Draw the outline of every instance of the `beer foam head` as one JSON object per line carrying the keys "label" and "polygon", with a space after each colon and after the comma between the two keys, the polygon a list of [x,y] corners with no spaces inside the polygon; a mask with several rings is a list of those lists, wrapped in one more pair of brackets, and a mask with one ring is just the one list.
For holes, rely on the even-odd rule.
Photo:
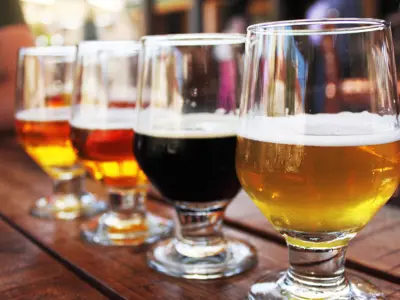
{"label": "beer foam head", "polygon": [[82,106],[77,108],[77,111],[71,121],[71,125],[76,128],[92,130],[100,129],[104,130],[123,129],[133,129],[136,122],[136,110],[132,108],[121,108],[93,107],[86,107]]}
{"label": "beer foam head", "polygon": [[66,121],[70,120],[71,108],[69,107],[55,107],[53,108],[49,107],[47,108],[34,108],[21,111],[17,112],[16,119],[21,121],[42,122]]}
{"label": "beer foam head", "polygon": [[171,110],[157,109],[153,108],[144,110],[139,117],[139,124],[137,125],[136,132],[155,137],[170,138],[210,138],[236,136],[238,121],[238,116],[232,114],[212,113],[198,113],[182,114]]}
{"label": "beer foam head", "polygon": [[357,113],[344,112],[337,114],[315,114],[317,115],[304,114],[282,117],[272,117],[262,116],[246,117],[241,121],[238,132],[238,136],[258,141],[282,144],[318,146],[356,146],[382,144],[388,143],[400,140],[400,131],[397,122],[397,117],[394,115],[381,116],[367,112]]}

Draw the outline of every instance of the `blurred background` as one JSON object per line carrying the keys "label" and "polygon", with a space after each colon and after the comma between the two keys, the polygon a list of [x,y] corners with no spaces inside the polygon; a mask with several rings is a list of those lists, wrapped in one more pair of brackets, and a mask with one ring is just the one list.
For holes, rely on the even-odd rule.
{"label": "blurred background", "polygon": [[[24,46],[75,45],[84,40],[128,40],[137,39],[146,34],[189,33],[200,32],[233,32],[244,33],[248,25],[261,22],[290,19],[337,17],[367,17],[380,18],[392,21],[396,54],[400,53],[400,27],[399,0],[0,0],[0,106],[0,131],[12,130],[14,126],[14,105],[18,50]],[[362,90],[362,82],[351,82],[351,86],[356,90]],[[400,54],[395,56],[400,60]]]}
{"label": "blurred background", "polygon": [[295,1],[291,0],[21,0],[22,9],[25,19],[35,36],[35,44],[40,45],[72,45],[77,43],[81,40],[97,40],[136,39],[145,34],[187,33],[194,32],[244,31],[246,26],[253,23],[286,19],[329,17],[371,17],[398,20],[394,15],[399,7],[399,1],[385,0],[299,0]]}

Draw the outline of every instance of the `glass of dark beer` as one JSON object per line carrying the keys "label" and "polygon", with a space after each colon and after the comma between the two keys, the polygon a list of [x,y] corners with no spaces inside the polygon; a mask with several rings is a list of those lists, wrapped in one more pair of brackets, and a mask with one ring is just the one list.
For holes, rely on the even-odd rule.
{"label": "glass of dark beer", "polygon": [[241,35],[215,34],[184,35],[152,36],[142,38],[142,49],[140,69],[138,104],[138,115],[134,145],[134,152],[139,164],[152,183],[176,209],[176,237],[156,244],[147,254],[148,264],[154,269],[172,276],[193,279],[210,279],[235,275],[252,267],[256,261],[256,255],[253,247],[242,241],[224,237],[221,228],[225,209],[241,188],[235,169],[236,130],[238,122],[237,109],[239,102],[245,38]]}
{"label": "glass of dark beer", "polygon": [[78,48],[75,85],[71,123],[71,140],[78,156],[89,173],[106,187],[111,210],[99,217],[83,225],[82,232],[83,238],[92,243],[106,245],[141,246],[155,241],[170,234],[172,227],[172,222],[149,213],[146,209],[146,198],[149,185],[146,176],[140,168],[133,154],[132,141],[136,135],[133,126],[136,116],[136,104],[137,94],[136,90],[138,58],[141,46],[139,42],[129,41],[112,42],[82,42]]}

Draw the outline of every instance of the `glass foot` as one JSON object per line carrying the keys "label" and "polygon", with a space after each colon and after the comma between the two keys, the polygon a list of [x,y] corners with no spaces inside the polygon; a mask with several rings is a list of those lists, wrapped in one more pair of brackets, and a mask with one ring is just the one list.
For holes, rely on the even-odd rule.
{"label": "glass foot", "polygon": [[71,220],[79,218],[89,218],[103,212],[108,208],[105,202],[97,200],[93,194],[89,193],[84,193],[79,197],[74,194],[56,195],[40,198],[31,209],[30,214],[36,217],[41,218],[48,219]]}
{"label": "glass foot", "polygon": [[173,221],[148,213],[144,223],[142,217],[136,218],[130,218],[122,221],[118,216],[111,212],[108,212],[97,218],[84,224],[81,229],[82,238],[87,242],[106,246],[142,246],[150,244],[164,238],[168,237],[172,234],[173,226]]}
{"label": "glass foot", "polygon": [[350,282],[342,287],[322,287],[320,288],[303,286],[299,284],[289,285],[285,281],[286,272],[280,272],[278,273],[271,273],[260,279],[257,283],[252,286],[248,296],[248,300],[331,300],[384,300],[385,298],[383,294],[372,284],[365,280],[351,273],[346,275],[347,279]]}
{"label": "glass foot", "polygon": [[250,245],[238,240],[230,239],[226,239],[226,251],[220,254],[209,257],[200,257],[196,258],[184,256],[177,252],[175,247],[177,240],[173,238],[154,245],[152,249],[147,254],[147,260],[150,267],[160,272],[171,276],[192,279],[212,279],[232,276],[243,272],[249,269],[255,265],[257,261],[256,250]]}

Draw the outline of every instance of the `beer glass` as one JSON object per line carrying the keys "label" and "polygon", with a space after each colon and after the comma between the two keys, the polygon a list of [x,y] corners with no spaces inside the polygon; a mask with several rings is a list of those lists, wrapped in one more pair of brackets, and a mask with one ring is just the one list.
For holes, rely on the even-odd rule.
{"label": "beer glass", "polygon": [[372,285],[352,275],[346,277],[344,271],[345,254],[348,243],[371,219],[396,190],[399,179],[399,167],[398,162],[400,133],[398,115],[399,109],[396,74],[390,25],[384,21],[371,19],[324,19],[274,22],[249,26],[247,36],[245,70],[236,161],[237,172],[242,186],[260,210],[286,240],[289,250],[289,270],[278,274],[270,273],[250,288],[249,299],[384,299],[383,295]]}
{"label": "beer glass", "polygon": [[141,246],[169,235],[172,229],[172,222],[154,215],[146,211],[146,198],[149,185],[146,176],[140,168],[133,154],[132,142],[135,136],[133,125],[135,124],[137,91],[136,92],[138,58],[140,51],[140,43],[132,41],[119,41],[117,42],[83,42],[78,47],[75,87],[72,101],[73,105],[71,124],[71,139],[74,147],[79,157],[90,174],[97,180],[103,183],[108,192],[110,211],[95,219],[83,225],[82,232],[84,239],[92,243],[107,245],[125,245]]}
{"label": "beer glass", "polygon": [[31,214],[40,218],[63,219],[74,219],[81,216],[88,217],[103,211],[106,207],[105,202],[97,201],[92,194],[85,192],[84,187],[85,170],[79,162],[70,142],[70,128],[69,123],[73,75],[76,50],[76,47],[50,47],[40,48],[22,48],[19,53],[16,95],[16,129],[19,140],[27,153],[51,178],[53,182],[53,195],[39,199],[31,210]]}
{"label": "beer glass", "polygon": [[252,267],[256,261],[255,250],[245,242],[225,237],[221,230],[224,212],[231,199],[239,192],[240,186],[235,169],[236,130],[238,122],[237,109],[240,93],[239,83],[241,78],[245,37],[241,35],[207,34],[152,36],[142,38],[143,48],[141,63],[138,120],[134,145],[134,153],[140,165],[151,182],[176,209],[176,237],[156,244],[147,254],[148,264],[156,270],[173,276],[194,279],[210,279],[235,275]]}

